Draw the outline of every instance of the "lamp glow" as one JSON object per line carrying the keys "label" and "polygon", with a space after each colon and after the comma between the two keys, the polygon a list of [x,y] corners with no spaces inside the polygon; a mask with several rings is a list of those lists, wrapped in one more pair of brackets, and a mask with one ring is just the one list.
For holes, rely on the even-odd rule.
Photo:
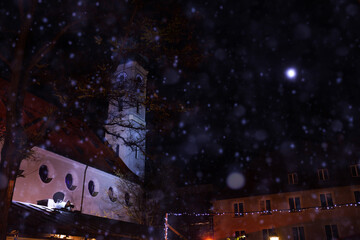
{"label": "lamp glow", "polygon": [[273,236],[268,239],[272,240],[279,240],[279,237],[275,236]]}

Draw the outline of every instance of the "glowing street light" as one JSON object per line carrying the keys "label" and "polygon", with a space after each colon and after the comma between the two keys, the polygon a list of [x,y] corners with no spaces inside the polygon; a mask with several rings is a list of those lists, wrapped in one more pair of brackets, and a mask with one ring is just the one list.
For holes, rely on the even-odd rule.
{"label": "glowing street light", "polygon": [[279,240],[279,237],[277,236],[273,236],[268,239],[272,240]]}

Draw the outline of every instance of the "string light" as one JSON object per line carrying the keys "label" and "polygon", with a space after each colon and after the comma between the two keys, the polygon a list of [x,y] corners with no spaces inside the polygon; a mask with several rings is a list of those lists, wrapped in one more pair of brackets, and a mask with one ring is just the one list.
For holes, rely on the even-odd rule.
{"label": "string light", "polygon": [[360,202],[353,204],[355,203],[336,204],[333,206],[319,207],[317,206],[304,208],[296,209],[277,209],[271,210],[259,211],[237,212],[224,212],[204,213],[196,213],[194,212],[190,213],[186,212],[180,213],[168,213],[169,216],[194,216],[198,217],[203,216],[212,216],[233,215],[239,216],[250,215],[259,214],[263,215],[275,213],[286,213],[303,212],[304,210],[308,210],[315,209],[317,212],[319,209],[324,210],[328,210],[336,208],[347,207],[355,207],[360,206]]}
{"label": "string light", "polygon": [[269,215],[273,213],[289,213],[302,212],[305,210],[310,210],[312,209],[316,211],[319,211],[319,209],[326,210],[335,209],[333,208],[352,207],[356,207],[360,206],[360,202],[356,203],[335,204],[334,206],[320,207],[317,206],[304,208],[296,209],[278,209],[261,211],[257,211],[241,212],[243,213],[237,212],[225,212],[203,213],[194,213],[196,212],[189,213],[185,212],[181,213],[167,213],[165,216],[165,239],[167,240],[168,232],[168,217],[171,216],[194,216],[198,217],[205,216],[220,216],[227,215],[244,216],[258,214],[265,215]]}

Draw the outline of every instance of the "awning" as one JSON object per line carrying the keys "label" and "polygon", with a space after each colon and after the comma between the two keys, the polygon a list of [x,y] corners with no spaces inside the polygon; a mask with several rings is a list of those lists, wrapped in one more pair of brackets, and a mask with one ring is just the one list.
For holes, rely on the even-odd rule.
{"label": "awning", "polygon": [[88,215],[75,211],[74,212],[55,209],[51,209],[47,207],[28,203],[13,201],[12,206],[9,212],[8,233],[19,232],[19,237],[42,238],[51,234],[57,234],[90,238],[103,239],[160,239],[163,234],[161,229],[127,222]]}

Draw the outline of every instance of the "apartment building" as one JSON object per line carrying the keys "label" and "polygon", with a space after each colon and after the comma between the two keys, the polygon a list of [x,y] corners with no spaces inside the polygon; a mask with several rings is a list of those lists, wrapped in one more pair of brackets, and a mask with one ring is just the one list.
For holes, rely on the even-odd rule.
{"label": "apartment building", "polygon": [[309,169],[303,173],[294,171],[283,174],[284,184],[275,190],[263,194],[259,193],[252,194],[248,193],[241,195],[241,190],[238,191],[239,197],[219,197],[213,202],[215,214],[213,218],[214,226],[214,240],[229,239],[262,239],[266,240],[273,239],[290,239],[294,240],[317,239],[360,239],[360,164],[353,163],[344,168],[340,167]]}

